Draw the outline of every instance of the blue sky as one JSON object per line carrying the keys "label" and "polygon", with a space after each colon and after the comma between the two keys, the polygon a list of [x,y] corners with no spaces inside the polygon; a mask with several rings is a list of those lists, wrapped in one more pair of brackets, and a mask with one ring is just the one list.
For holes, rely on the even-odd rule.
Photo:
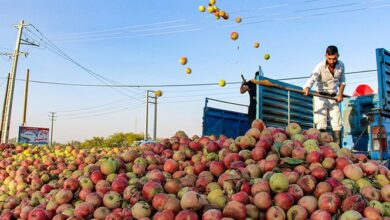
{"label": "blue sky", "polygon": [[[251,79],[260,64],[266,76],[275,79],[300,76],[308,76],[316,64],[323,59],[326,46],[333,43],[339,47],[341,60],[345,63],[347,72],[376,69],[375,48],[390,48],[389,34],[390,0],[350,0],[346,1],[326,0],[299,0],[295,1],[265,0],[217,1],[217,6],[230,14],[230,20],[216,20],[212,14],[198,12],[198,5],[207,5],[208,1],[153,0],[109,1],[96,0],[82,1],[71,0],[51,1],[16,1],[2,1],[0,12],[0,53],[14,50],[17,31],[13,26],[23,19],[28,24],[25,37],[38,40],[34,27],[76,62],[111,81],[126,85],[216,83],[221,79],[231,82],[240,81],[240,73]],[[145,125],[145,88],[115,89],[104,87],[80,87],[30,83],[27,125],[39,127],[50,127],[49,111],[57,112],[53,140],[63,142],[101,136],[106,137],[115,132],[143,132]],[[244,104],[248,104],[248,94],[239,95],[239,84],[229,84],[223,88],[218,86],[194,87],[150,88],[163,90],[158,111],[158,137],[168,137],[178,130],[184,130],[190,135],[201,133],[204,98],[209,97]],[[19,59],[17,78],[24,79],[26,68],[30,69],[30,80],[85,84],[103,84],[88,72],[54,53],[43,45],[36,47],[22,45],[21,50],[30,54]],[[16,81],[10,136],[15,137],[22,119],[24,81]],[[347,93],[351,94],[358,84],[367,83],[376,90],[377,85],[376,72],[347,76]],[[12,62],[7,56],[0,56],[0,101],[4,98],[6,74],[10,71]],[[189,60],[187,66],[193,69],[192,75],[185,74],[184,67],[178,63],[181,56],[186,56]],[[246,108],[209,103],[213,106],[246,112]],[[231,41],[230,34],[233,30],[240,34],[238,41]],[[305,80],[288,81],[297,85],[303,85]],[[233,21],[236,16],[242,17],[242,23],[238,24]],[[265,53],[270,53],[271,59],[266,61],[262,58]],[[256,49],[252,46],[255,41],[260,42],[260,48]]]}

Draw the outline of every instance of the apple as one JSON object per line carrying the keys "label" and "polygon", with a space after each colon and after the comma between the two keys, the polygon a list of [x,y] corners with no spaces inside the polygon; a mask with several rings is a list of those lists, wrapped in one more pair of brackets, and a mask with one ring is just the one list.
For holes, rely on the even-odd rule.
{"label": "apple", "polygon": [[340,199],[335,193],[330,192],[326,192],[322,194],[321,194],[318,200],[318,207],[323,210],[327,211],[332,214],[335,214],[339,208],[341,204],[341,200]]}
{"label": "apple", "polygon": [[223,217],[223,215],[221,211],[216,209],[211,209],[203,213],[202,218],[202,220],[221,220]]}
{"label": "apple", "polygon": [[332,192],[332,187],[329,183],[325,182],[322,182],[318,183],[314,191],[313,195],[317,198],[318,198],[324,193],[328,192]]}
{"label": "apple", "polygon": [[289,123],[286,128],[287,134],[291,137],[297,134],[300,134],[302,130],[301,129],[300,125],[298,123],[292,122],[294,123]]}
{"label": "apple", "polygon": [[297,204],[305,208],[308,212],[310,214],[315,211],[318,207],[317,204],[318,202],[316,197],[307,195],[307,196],[302,197],[298,202]]}
{"label": "apple", "polygon": [[199,218],[196,212],[195,212],[191,210],[183,210],[181,211],[175,216],[175,220],[199,220]]}
{"label": "apple", "polygon": [[290,207],[292,207],[294,204],[294,199],[290,194],[286,192],[281,192],[283,193],[277,193],[274,198],[275,205],[281,208],[285,211],[288,211]]}
{"label": "apple", "polygon": [[102,203],[102,198],[98,193],[94,192],[91,193],[86,196],[85,202],[86,202],[92,205],[96,208],[100,206]]}
{"label": "apple", "polygon": [[163,192],[163,187],[158,183],[152,181],[148,181],[143,187],[142,190],[142,194],[144,198],[148,201],[151,201],[153,198],[153,196],[159,193]]}
{"label": "apple", "polygon": [[184,209],[191,209],[196,211],[197,210],[201,209],[203,206],[201,198],[199,194],[193,191],[189,191],[185,193],[181,199],[181,207]]}
{"label": "apple", "polygon": [[256,194],[253,199],[253,203],[257,206],[256,207],[263,211],[264,211],[271,207],[272,205],[272,199],[270,194],[266,192],[260,192]]}
{"label": "apple", "polygon": [[307,210],[303,207],[299,205],[293,205],[287,212],[287,219],[302,220],[306,220],[308,216]]}
{"label": "apple", "polygon": [[104,206],[110,209],[114,209],[120,207],[122,203],[122,196],[118,192],[112,191],[110,191],[105,194],[104,194],[103,198],[103,202]]}
{"label": "apple", "polygon": [[175,213],[171,210],[163,210],[163,211],[155,213],[153,216],[153,220],[162,220],[171,219],[175,219]]}
{"label": "apple", "polygon": [[313,193],[315,189],[316,185],[316,181],[315,178],[309,175],[306,175],[302,177],[297,181],[297,183],[301,188],[303,190],[304,194],[309,195]]}
{"label": "apple", "polygon": [[285,211],[281,208],[277,206],[271,206],[266,212],[266,219],[280,220],[284,220],[286,219],[286,215]]}
{"label": "apple", "polygon": [[272,175],[269,181],[271,190],[274,192],[278,193],[281,192],[285,192],[288,188],[289,182],[287,178],[284,174],[280,173],[276,173]]}
{"label": "apple", "polygon": [[363,172],[361,168],[358,166],[354,164],[348,164],[343,168],[343,172],[346,177],[350,179],[356,181],[363,177]]}
{"label": "apple", "polygon": [[345,212],[340,216],[340,220],[358,220],[364,217],[357,211],[353,210],[349,210]]}
{"label": "apple", "polygon": [[332,220],[332,216],[328,211],[320,209],[319,209],[317,210],[316,210],[311,214],[310,219],[313,220]]}
{"label": "apple", "polygon": [[62,204],[68,203],[72,200],[73,196],[73,195],[72,191],[71,191],[67,189],[62,189],[56,193],[54,198],[56,202],[57,203],[61,205]]}
{"label": "apple", "polygon": [[349,210],[355,210],[359,212],[362,212],[366,206],[365,202],[361,196],[359,195],[353,195],[349,197],[348,197],[342,201],[342,203],[341,208],[343,212],[345,212]]}
{"label": "apple", "polygon": [[247,212],[246,207],[245,205],[236,201],[230,201],[225,207],[223,210],[223,216],[225,217],[229,217],[238,220],[245,220],[247,216]]}
{"label": "apple", "polygon": [[48,215],[46,214],[45,210],[38,208],[33,209],[31,212],[30,212],[28,216],[28,220],[48,220],[50,219]]}
{"label": "apple", "polygon": [[77,216],[81,216],[79,217],[85,218],[90,215],[92,215],[95,210],[94,206],[93,205],[86,202],[83,202],[75,206],[74,214]]}
{"label": "apple", "polygon": [[111,190],[119,193],[123,193],[125,189],[128,185],[128,183],[127,179],[126,179],[122,177],[118,177],[112,182],[111,186]]}
{"label": "apple", "polygon": [[80,185],[82,189],[93,189],[94,185],[91,179],[87,177],[83,177],[79,182],[80,182]]}

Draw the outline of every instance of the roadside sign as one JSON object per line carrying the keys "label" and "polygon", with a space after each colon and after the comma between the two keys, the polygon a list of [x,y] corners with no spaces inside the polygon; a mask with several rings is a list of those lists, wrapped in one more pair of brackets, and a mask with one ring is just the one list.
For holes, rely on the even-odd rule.
{"label": "roadside sign", "polygon": [[18,141],[19,143],[38,144],[48,144],[49,138],[49,128],[30,127],[26,127],[20,126],[19,129]]}

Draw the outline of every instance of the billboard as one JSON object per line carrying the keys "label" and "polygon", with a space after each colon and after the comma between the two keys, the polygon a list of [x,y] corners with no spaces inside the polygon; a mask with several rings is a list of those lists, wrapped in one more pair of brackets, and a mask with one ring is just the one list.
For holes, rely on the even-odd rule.
{"label": "billboard", "polygon": [[48,144],[49,138],[49,128],[28,127],[24,127],[20,126],[19,129],[18,141],[19,143],[38,144]]}

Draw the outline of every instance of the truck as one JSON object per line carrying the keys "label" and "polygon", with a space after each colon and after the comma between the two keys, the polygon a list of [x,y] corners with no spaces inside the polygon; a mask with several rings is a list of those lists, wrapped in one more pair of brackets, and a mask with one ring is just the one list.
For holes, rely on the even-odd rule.
{"label": "truck", "polygon": [[[390,160],[390,149],[387,148],[390,142],[390,52],[383,48],[378,48],[376,52],[378,87],[377,93],[354,96],[345,98],[340,104],[340,108],[343,127],[342,134],[341,147],[350,149],[355,152],[364,153],[374,160]],[[295,122],[301,125],[302,129],[307,129],[315,127],[313,116],[313,98],[309,96],[304,96],[302,93],[283,90],[273,87],[257,85],[257,95],[256,118],[263,120],[268,127],[285,127],[290,123]],[[239,112],[216,108],[208,106],[209,101],[223,102],[224,101],[206,98],[203,117],[203,135],[225,135],[232,138],[239,136],[244,135],[246,130],[250,127],[247,114]],[[260,66],[259,71],[260,75],[255,79],[260,80],[268,80],[274,84],[297,90],[302,90],[302,88],[295,85],[265,77]],[[234,103],[224,102],[233,105]]]}

